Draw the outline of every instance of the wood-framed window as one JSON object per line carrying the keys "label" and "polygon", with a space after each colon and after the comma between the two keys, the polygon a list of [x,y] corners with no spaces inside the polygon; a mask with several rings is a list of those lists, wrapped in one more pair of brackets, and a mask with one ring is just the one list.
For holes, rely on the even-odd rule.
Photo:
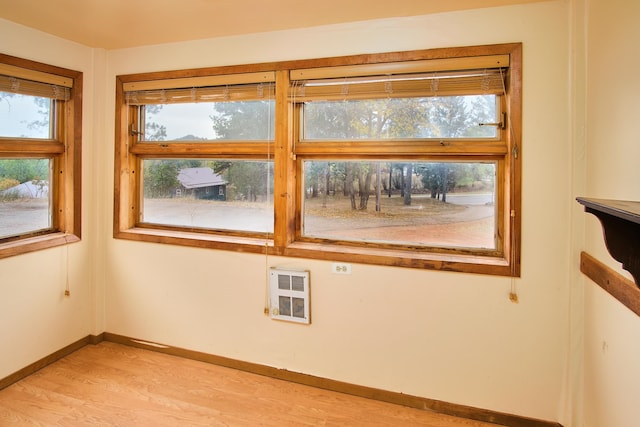
{"label": "wood-framed window", "polygon": [[136,240],[340,261],[513,276],[520,275],[521,61],[521,43],[401,52],[117,76],[117,124],[114,237]]}
{"label": "wood-framed window", "polygon": [[7,55],[0,54],[0,258],[79,241],[81,237],[81,145],[82,113],[82,73]]}

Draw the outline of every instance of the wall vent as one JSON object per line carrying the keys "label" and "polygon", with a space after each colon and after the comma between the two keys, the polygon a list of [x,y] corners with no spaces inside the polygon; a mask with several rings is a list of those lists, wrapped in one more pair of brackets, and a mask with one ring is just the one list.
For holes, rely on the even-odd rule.
{"label": "wall vent", "polygon": [[277,268],[272,268],[270,272],[270,317],[273,319],[309,324],[310,320],[309,297],[309,272],[305,271],[289,270]]}

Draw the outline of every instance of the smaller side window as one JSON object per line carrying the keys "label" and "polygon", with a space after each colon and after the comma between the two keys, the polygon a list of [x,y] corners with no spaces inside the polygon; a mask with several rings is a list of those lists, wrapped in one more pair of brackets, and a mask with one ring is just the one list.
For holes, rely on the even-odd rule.
{"label": "smaller side window", "polygon": [[0,55],[0,258],[75,241],[80,239],[80,164],[81,137],[80,133],[82,73],[50,66],[5,55]]}

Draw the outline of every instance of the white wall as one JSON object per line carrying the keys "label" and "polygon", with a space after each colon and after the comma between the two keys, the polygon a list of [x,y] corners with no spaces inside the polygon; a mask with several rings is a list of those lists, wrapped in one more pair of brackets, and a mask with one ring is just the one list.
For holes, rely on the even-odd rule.
{"label": "white wall", "polygon": [[[372,266],[354,265],[352,276],[331,275],[329,262],[281,258],[106,239],[102,289],[106,292],[106,331],[357,384],[558,422],[563,416],[569,334],[569,271],[573,204],[571,180],[570,53],[569,3],[561,0],[527,5],[340,25],[112,51],[107,53],[106,95],[114,93],[114,77],[119,74],[388,51],[510,42],[524,42],[523,205],[522,278],[514,281],[521,303],[513,304],[507,299],[512,283],[508,278]],[[267,265],[311,269],[313,323],[309,327],[272,321],[263,315]],[[96,156],[101,159],[98,215],[106,220],[97,231],[110,236],[112,211],[114,97],[106,96],[104,115],[107,119]]]}
{"label": "white wall", "polygon": [[[584,193],[579,195],[603,199],[640,200],[640,139],[637,129],[640,93],[640,83],[637,70],[640,66],[640,28],[637,24],[637,18],[640,14],[640,2],[621,0],[587,0],[587,70],[586,183]],[[638,425],[637,397],[640,393],[640,319],[591,281],[584,279],[584,315],[585,319],[584,344],[584,425],[588,427],[610,426],[619,427]],[[584,250],[624,275],[630,277],[608,253],[604,245],[601,226],[595,216],[584,214],[586,227]]]}
{"label": "white wall", "polygon": [[[83,129],[84,141],[82,158],[84,166],[82,177],[82,242],[0,260],[0,366],[0,379],[90,334],[102,332],[104,325],[96,322],[93,258],[98,249],[93,234],[95,209],[92,204],[95,192],[91,190],[97,181],[91,170],[92,163],[95,159],[94,148],[95,137],[93,123],[96,107],[101,111],[104,107],[95,105],[93,94],[94,88],[94,50],[17,25],[0,19],[0,40],[7,41],[0,48],[2,53],[84,72]],[[68,298],[63,295],[68,282],[72,295]]]}
{"label": "white wall", "polygon": [[569,275],[567,285],[569,289],[570,301],[567,311],[569,322],[569,338],[566,362],[566,371],[565,396],[562,421],[566,427],[583,426],[584,354],[584,276],[579,270],[579,258],[584,246],[584,232],[585,216],[582,205],[574,201],[576,196],[584,195],[586,176],[586,143],[585,139],[586,115],[586,25],[585,20],[586,0],[570,0],[570,16],[568,24],[571,29],[571,67],[569,76],[570,86],[571,133],[569,139],[571,146],[571,162],[565,166],[570,172],[572,195],[570,199],[572,204],[570,225],[571,231],[571,247],[568,267]]}

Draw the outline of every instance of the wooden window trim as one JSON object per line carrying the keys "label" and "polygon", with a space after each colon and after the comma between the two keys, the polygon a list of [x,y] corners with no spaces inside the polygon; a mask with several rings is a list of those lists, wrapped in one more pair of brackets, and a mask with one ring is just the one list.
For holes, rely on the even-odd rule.
{"label": "wooden window trim", "polygon": [[53,174],[50,189],[52,193],[52,231],[35,235],[24,235],[0,241],[0,259],[80,241],[81,237],[81,173],[83,72],[76,71],[7,55],[0,53],[0,62],[3,70],[23,70],[26,74],[20,77],[38,79],[46,83],[57,84],[70,89],[70,97],[67,101],[57,100],[55,108],[62,112],[56,114],[54,127],[58,137],[53,140],[40,140],[13,138],[0,138],[0,157],[17,158],[26,158],[36,156],[44,156],[53,160]]}
{"label": "wooden window trim", "polygon": [[[116,132],[113,234],[115,238],[246,252],[369,264],[508,276],[520,276],[521,184],[522,46],[519,42],[509,44],[436,49],[268,63],[125,75],[116,77]],[[485,256],[461,251],[426,252],[325,242],[302,241],[295,233],[300,210],[299,187],[300,162],[294,154],[294,134],[295,111],[289,96],[291,70],[392,63],[407,61],[445,60],[492,55],[509,55],[509,68],[506,74],[505,110],[508,114],[509,126],[503,141],[487,140],[470,146],[463,140],[447,141],[445,148],[439,141],[406,141],[392,146],[395,157],[422,155],[432,157],[444,156],[448,159],[498,159],[498,177],[506,185],[499,198],[497,207],[503,220],[499,230],[499,256]],[[239,155],[259,158],[264,152],[264,143],[247,142],[232,146],[214,142],[204,143],[189,142],[164,144],[160,155],[156,144],[135,143],[128,149],[127,110],[123,85],[137,82],[264,72],[275,71],[276,89],[275,94],[275,139],[268,150],[274,162],[274,208],[277,220],[272,234],[261,237],[147,227],[137,222],[140,193],[136,181],[141,159],[147,157],[231,157]],[[307,159],[320,158],[338,150],[338,141],[307,142],[301,141],[295,147],[295,152]],[[391,143],[384,141],[357,141],[352,155],[384,156],[384,151],[392,151]]]}

